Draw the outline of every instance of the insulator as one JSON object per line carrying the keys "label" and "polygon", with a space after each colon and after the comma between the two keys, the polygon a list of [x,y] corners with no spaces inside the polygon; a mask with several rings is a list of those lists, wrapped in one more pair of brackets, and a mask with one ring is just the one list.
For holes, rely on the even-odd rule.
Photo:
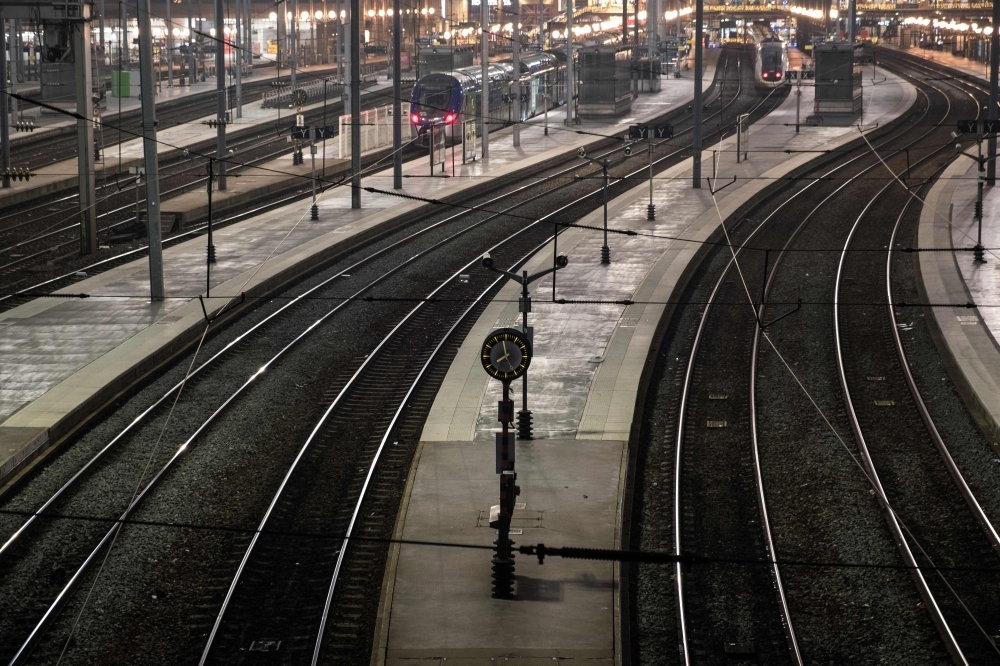
{"label": "insulator", "polygon": [[983,202],[978,200],[974,202],[974,219],[982,219],[983,215]]}

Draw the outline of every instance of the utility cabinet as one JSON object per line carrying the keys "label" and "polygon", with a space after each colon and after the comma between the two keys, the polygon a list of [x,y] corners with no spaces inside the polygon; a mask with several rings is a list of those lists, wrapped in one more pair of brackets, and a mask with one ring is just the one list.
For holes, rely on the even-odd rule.
{"label": "utility cabinet", "polygon": [[825,42],[815,46],[815,114],[820,115],[840,114],[851,115],[860,112],[863,103],[862,76],[859,61],[854,52],[861,46],[845,42]]}
{"label": "utility cabinet", "polygon": [[579,74],[578,85],[579,113],[580,117],[619,116],[629,112],[632,104],[631,90],[632,50],[630,46],[616,45],[585,46],[578,50]]}

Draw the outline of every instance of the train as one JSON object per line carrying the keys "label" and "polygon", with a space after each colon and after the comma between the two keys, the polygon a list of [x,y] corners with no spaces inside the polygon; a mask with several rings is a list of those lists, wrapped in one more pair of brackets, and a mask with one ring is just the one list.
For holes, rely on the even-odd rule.
{"label": "train", "polygon": [[753,28],[752,33],[755,52],[755,80],[758,86],[772,88],[785,83],[787,78],[788,62],[787,44],[766,25],[756,24]]}
{"label": "train", "polygon": [[[425,75],[416,82],[411,93],[410,117],[411,137],[424,135],[430,126],[444,126],[447,143],[461,143],[465,121],[480,118],[482,97],[482,69],[479,65]],[[557,51],[524,55],[520,58],[521,104],[520,122],[566,103],[566,55]],[[505,125],[515,122],[515,96],[516,82],[512,60],[489,63],[487,75],[489,82],[489,121],[491,125]],[[477,135],[481,133],[481,127],[477,127]]]}

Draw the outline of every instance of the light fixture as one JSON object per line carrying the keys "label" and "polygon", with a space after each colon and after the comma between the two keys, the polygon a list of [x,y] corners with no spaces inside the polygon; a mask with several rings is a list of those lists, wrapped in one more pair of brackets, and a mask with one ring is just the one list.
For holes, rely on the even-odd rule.
{"label": "light fixture", "polygon": [[429,14],[433,15],[435,13],[435,9],[436,8],[432,7],[428,9],[429,13]]}
{"label": "light fixture", "polygon": [[646,10],[642,10],[638,12],[638,19],[641,21],[645,21],[647,18],[647,12]]}
{"label": "light fixture", "polygon": [[277,17],[277,16],[276,12],[271,11],[269,15],[269,19],[272,21],[276,21]]}
{"label": "light fixture", "polygon": [[333,20],[337,18],[337,12],[334,10],[329,10],[328,15],[329,19]]}
{"label": "light fixture", "polygon": [[378,11],[378,15],[380,18],[384,18],[385,16],[385,10],[383,9],[379,9]]}
{"label": "light fixture", "polygon": [[216,32],[215,28],[211,28],[209,31],[209,33],[211,37],[215,37],[216,36]]}
{"label": "light fixture", "polygon": [[368,13],[369,18],[373,18],[375,15],[375,10],[373,9],[369,9],[367,15]]}
{"label": "light fixture", "polygon": [[322,20],[324,15],[322,11],[318,9],[315,13],[315,18],[317,21]]}

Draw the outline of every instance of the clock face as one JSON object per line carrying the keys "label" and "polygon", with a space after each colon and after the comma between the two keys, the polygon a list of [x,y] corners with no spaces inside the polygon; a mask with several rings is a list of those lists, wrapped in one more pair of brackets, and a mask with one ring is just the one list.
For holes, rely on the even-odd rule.
{"label": "clock face", "polygon": [[484,368],[489,375],[502,381],[509,381],[519,378],[528,368],[531,358],[531,347],[526,335],[517,329],[506,328],[495,330],[489,334],[483,344],[481,356],[481,360]]}

